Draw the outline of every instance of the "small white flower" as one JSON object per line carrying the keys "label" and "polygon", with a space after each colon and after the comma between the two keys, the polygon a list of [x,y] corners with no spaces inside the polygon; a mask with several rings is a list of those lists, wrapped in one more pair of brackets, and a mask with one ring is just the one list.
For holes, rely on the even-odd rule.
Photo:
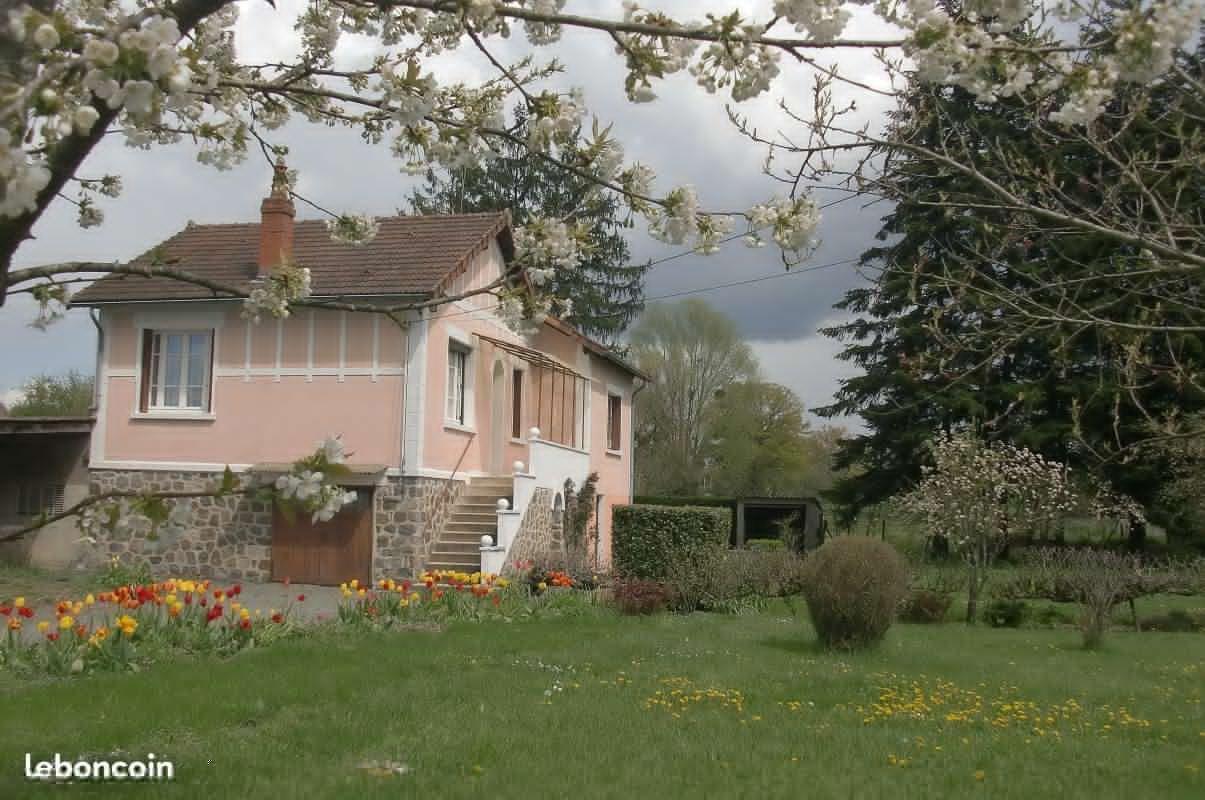
{"label": "small white flower", "polygon": [[95,108],[90,105],[82,105],[74,112],[73,119],[73,124],[76,132],[82,135],[88,134],[99,118],[99,113]]}
{"label": "small white flower", "polygon": [[35,30],[33,37],[34,43],[39,47],[45,50],[51,49],[57,46],[60,41],[60,36],[54,26],[48,23],[44,23]]}

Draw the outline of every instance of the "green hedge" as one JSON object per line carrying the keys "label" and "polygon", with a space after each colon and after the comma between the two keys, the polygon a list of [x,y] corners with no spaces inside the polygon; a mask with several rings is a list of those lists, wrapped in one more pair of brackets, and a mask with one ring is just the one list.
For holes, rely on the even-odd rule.
{"label": "green hedge", "polygon": [[731,514],[727,509],[685,506],[638,505],[616,506],[613,510],[612,533],[612,553],[614,568],[618,574],[625,577],[647,579],[662,579],[666,577],[671,555],[708,547],[727,548],[731,532]]}
{"label": "green hedge", "polygon": [[703,507],[728,509],[730,517],[730,530],[729,547],[736,547],[737,543],[735,537],[737,524],[736,515],[736,499],[731,497],[713,496],[635,496],[632,500],[632,504],[639,505],[682,507]]}
{"label": "green hedge", "polygon": [[683,506],[702,507],[714,507],[735,508],[736,498],[711,496],[637,496],[633,498],[633,503],[639,505],[653,505],[679,507]]}

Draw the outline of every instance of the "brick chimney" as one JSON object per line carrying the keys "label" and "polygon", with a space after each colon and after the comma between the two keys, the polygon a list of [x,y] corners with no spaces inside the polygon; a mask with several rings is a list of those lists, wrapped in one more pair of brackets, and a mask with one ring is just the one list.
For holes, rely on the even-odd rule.
{"label": "brick chimney", "polygon": [[293,228],[295,213],[295,208],[290,198],[287,172],[287,168],[282,157],[278,157],[275,165],[270,195],[263,199],[261,206],[261,224],[257,275],[262,276],[267,275],[284,260],[291,257],[293,250]]}

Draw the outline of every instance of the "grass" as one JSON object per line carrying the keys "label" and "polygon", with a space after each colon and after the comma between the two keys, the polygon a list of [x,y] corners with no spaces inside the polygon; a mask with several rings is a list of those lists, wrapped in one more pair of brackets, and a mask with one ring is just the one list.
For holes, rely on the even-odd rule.
{"label": "grass", "polygon": [[[1102,652],[1081,651],[1074,630],[996,630],[958,626],[895,626],[880,649],[863,654],[817,652],[810,629],[781,609],[760,615],[621,618],[606,615],[489,625],[457,624],[442,632],[324,633],[219,661],[160,664],[147,673],[32,684],[9,681],[0,694],[0,797],[62,796],[63,787],[32,786],[20,777],[26,751],[38,756],[153,752],[176,763],[176,782],[162,786],[93,785],[70,790],[86,796],[468,797],[808,796],[813,797],[1200,797],[1205,791],[1205,635],[1114,632]],[[406,774],[377,775],[359,766],[368,760],[406,764]]]}
{"label": "grass", "polygon": [[23,596],[31,604],[51,601],[83,594],[97,587],[100,583],[100,576],[93,572],[63,571],[52,571],[31,567],[0,563],[0,599],[9,599]]}

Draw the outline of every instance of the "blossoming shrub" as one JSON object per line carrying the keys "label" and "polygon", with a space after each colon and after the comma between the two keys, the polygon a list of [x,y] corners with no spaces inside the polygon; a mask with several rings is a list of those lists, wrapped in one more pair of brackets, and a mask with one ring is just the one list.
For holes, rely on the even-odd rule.
{"label": "blossoming shrub", "polygon": [[846,536],[831,539],[805,560],[803,590],[811,619],[820,640],[826,647],[848,649],[871,645],[881,640],[893,622],[900,604],[908,589],[908,567],[902,556],[888,543],[868,537]]}
{"label": "blossoming shrub", "polygon": [[672,559],[690,559],[698,552],[728,547],[731,527],[731,513],[725,509],[697,507],[678,507],[643,505],[626,505],[613,508],[613,528],[612,555],[615,570],[621,577],[660,580],[668,576]]}

